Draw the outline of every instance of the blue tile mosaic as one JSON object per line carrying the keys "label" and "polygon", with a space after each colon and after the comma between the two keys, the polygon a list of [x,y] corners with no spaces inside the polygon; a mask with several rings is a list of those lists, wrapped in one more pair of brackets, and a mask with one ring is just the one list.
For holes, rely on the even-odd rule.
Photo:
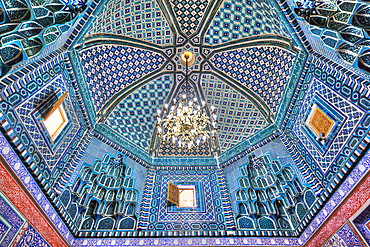
{"label": "blue tile mosaic", "polygon": [[[341,150],[344,144],[346,143],[364,115],[363,111],[355,105],[345,100],[339,95],[323,84],[315,78],[313,78],[312,82],[307,92],[306,97],[303,103],[293,128],[293,132],[299,139],[314,159],[316,163],[321,169],[324,174],[327,171]],[[348,118],[344,120],[343,127],[340,129],[324,155],[321,152],[306,135],[302,128],[305,124],[306,114],[311,109],[312,101],[316,95],[322,97],[331,108],[335,109]]]}
{"label": "blue tile mosaic", "polygon": [[238,0],[224,0],[212,21],[210,26],[207,31],[204,40],[204,44],[214,45],[236,40],[256,35],[275,34],[287,37],[290,37],[276,9],[270,1],[266,0],[251,1],[251,0],[246,1]]}
{"label": "blue tile mosaic", "polygon": [[2,230],[2,235],[0,239],[0,245],[3,246],[8,246],[12,243],[13,239],[18,233],[18,232],[26,222],[26,220],[4,195],[0,190],[0,222],[2,227],[0,227]]}
{"label": "blue tile mosaic", "polygon": [[42,128],[42,123],[39,118],[38,106],[42,103],[55,92],[62,91],[58,94],[63,94],[66,89],[66,83],[62,75],[58,75],[48,84],[32,97],[30,97],[21,104],[15,108],[16,112],[30,135],[32,139],[42,156],[46,164],[49,168],[52,171],[66,150],[80,128],[80,122],[78,119],[70,97],[68,95],[64,101],[63,105],[68,117],[69,124],[62,131],[59,138],[54,141],[50,140],[49,134]]}
{"label": "blue tile mosaic", "polygon": [[165,58],[159,54],[152,51],[144,50],[137,48],[130,47],[119,45],[100,45],[80,52],[81,63],[85,71],[85,74],[90,94],[95,107],[95,111],[98,112],[111,97],[137,80],[154,71],[159,69],[165,62]]}
{"label": "blue tile mosaic", "polygon": [[33,226],[29,225],[29,226],[23,235],[21,239],[17,245],[17,247],[50,247],[50,246],[40,234],[35,230]]}
{"label": "blue tile mosaic", "polygon": [[[154,183],[151,194],[151,204],[148,224],[146,230],[189,231],[218,230],[226,230],[224,215],[223,214],[224,210],[222,204],[217,172],[214,170],[195,169],[193,170],[158,170],[154,172],[155,176]],[[197,203],[197,208],[186,210],[180,214],[177,206],[168,204],[167,199],[168,182],[180,185],[195,184],[203,196]]]}
{"label": "blue tile mosaic", "polygon": [[209,0],[170,0],[170,3],[178,24],[182,32],[188,36],[196,32],[202,20],[209,5]]}
{"label": "blue tile mosaic", "polygon": [[152,136],[156,123],[155,117],[157,110],[163,106],[166,99],[167,98],[173,83],[173,75],[163,75],[143,86],[126,97],[117,105],[105,121],[104,123],[128,140],[134,143],[148,152]]}
{"label": "blue tile mosaic", "polygon": [[276,113],[283,93],[287,84],[293,64],[295,56],[294,54],[286,50],[276,47],[264,47],[243,48],[224,52],[217,53],[209,60],[214,64],[215,68],[225,73],[232,78],[238,81],[243,85],[256,93],[270,108],[273,113]]}
{"label": "blue tile mosaic", "polygon": [[211,75],[206,75],[202,74],[200,83],[205,96],[206,101],[209,106],[214,105],[217,110],[218,122],[218,138],[220,147],[222,152],[247,139],[248,137],[261,130],[269,124],[263,115],[257,107],[243,95],[219,79]]}
{"label": "blue tile mosaic", "polygon": [[[253,153],[258,157],[268,155],[271,160],[278,160],[282,167],[287,166],[291,166],[295,174],[296,174],[300,181],[302,181],[304,186],[310,187],[298,168],[294,165],[295,163],[287,150],[281,140],[277,138],[257,149]],[[234,214],[238,214],[239,210],[237,205],[236,194],[240,187],[239,180],[243,175],[239,168],[249,163],[248,157],[243,157],[225,168],[225,173],[228,184],[230,196],[231,201]]]}
{"label": "blue tile mosaic", "polygon": [[115,34],[129,37],[149,42],[158,45],[173,45],[173,35],[167,21],[157,3],[155,0],[127,0],[123,1],[119,0],[110,0],[100,14],[97,16],[95,21],[93,22],[87,35],[98,34]]}

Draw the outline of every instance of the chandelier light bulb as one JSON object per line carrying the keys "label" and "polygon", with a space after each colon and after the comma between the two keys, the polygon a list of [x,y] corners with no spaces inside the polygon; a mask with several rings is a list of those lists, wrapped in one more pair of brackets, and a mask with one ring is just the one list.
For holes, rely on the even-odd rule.
{"label": "chandelier light bulb", "polygon": [[205,101],[202,101],[202,106],[204,107],[206,103]]}
{"label": "chandelier light bulb", "polygon": [[159,108],[157,111],[158,115],[161,114],[161,110]]}
{"label": "chandelier light bulb", "polygon": [[213,112],[215,109],[215,108],[212,104],[211,109]]}
{"label": "chandelier light bulb", "polygon": [[186,99],[186,95],[185,92],[182,96],[183,99]]}
{"label": "chandelier light bulb", "polygon": [[169,105],[167,103],[166,105],[165,103],[165,107],[167,110]]}

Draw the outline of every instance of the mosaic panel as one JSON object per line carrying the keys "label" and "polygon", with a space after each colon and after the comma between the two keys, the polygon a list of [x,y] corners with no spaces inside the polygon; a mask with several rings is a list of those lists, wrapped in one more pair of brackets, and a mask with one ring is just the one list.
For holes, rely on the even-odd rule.
{"label": "mosaic panel", "polygon": [[225,83],[211,75],[202,75],[201,80],[201,85],[208,105],[214,105],[217,110],[218,120],[218,138],[220,147],[222,152],[245,140],[250,136],[259,131],[269,124],[257,107],[243,95],[230,87]]}
{"label": "mosaic panel", "polygon": [[173,75],[164,75],[152,81],[129,95],[118,104],[104,123],[127,139],[147,151],[149,150],[152,135],[156,122],[155,116],[158,109],[162,107],[170,91],[173,80]]}
{"label": "mosaic panel", "polygon": [[370,100],[367,94],[368,90],[364,90],[363,79],[354,74],[350,73],[341,66],[323,61],[314,57],[310,65],[300,89],[296,91],[294,98],[295,104],[288,111],[286,119],[282,127],[290,138],[292,140],[297,142],[296,146],[302,157],[307,164],[312,170],[316,177],[321,183],[324,189],[328,186],[346,163],[351,155],[353,153],[369,131],[370,118],[369,114],[365,115],[355,129],[354,125],[351,134],[347,142],[343,144],[342,148],[328,168],[326,174],[323,174],[320,167],[310,153],[297,137],[293,131],[298,114],[301,114],[300,109],[303,103],[306,98],[298,95],[306,95],[306,91],[311,88],[311,84],[314,77],[318,80],[332,91],[334,95],[338,95],[337,98],[345,101],[349,104],[366,110],[370,109]]}
{"label": "mosaic panel", "polygon": [[348,224],[344,224],[325,244],[321,247],[330,247],[334,246],[347,247],[360,247],[362,246],[352,231]]}
{"label": "mosaic panel", "polygon": [[[199,169],[197,170],[159,170],[155,172],[154,187],[153,185],[149,221],[147,230],[172,230],[191,231],[214,230],[226,230],[220,191],[217,174],[215,170],[210,170]],[[199,195],[197,198],[197,208],[179,209],[176,205],[167,202],[167,194],[169,181],[177,186],[190,184],[196,186]],[[182,211],[181,215],[178,210]]]}
{"label": "mosaic panel", "polygon": [[202,20],[205,14],[206,10],[209,5],[209,0],[169,0],[177,21],[183,33],[189,36],[197,31]]}
{"label": "mosaic panel", "polygon": [[362,208],[362,211],[359,210],[360,213],[354,218],[352,222],[357,229],[358,231],[367,243],[370,243],[370,206],[365,206],[363,210]]}
{"label": "mosaic panel", "polygon": [[42,131],[39,121],[36,116],[37,114],[37,107],[51,95],[59,90],[65,90],[66,86],[62,75],[58,75],[45,87],[32,97],[30,97],[20,105],[15,108],[20,120],[21,120],[44,159],[50,170],[52,170],[62,156],[68,146],[73,139],[80,128],[79,122],[69,96],[68,95],[63,104],[68,117],[68,121],[71,123],[71,127],[66,126],[63,130],[65,137],[60,141],[61,143],[57,146],[52,145],[52,142],[45,137],[49,134]]}
{"label": "mosaic panel", "polygon": [[[1,110],[0,114],[1,124],[4,129],[22,155],[22,161],[31,167],[40,180],[45,179],[49,182],[43,185],[48,186],[52,186],[60,174],[67,170],[65,167],[71,164],[68,160],[74,152],[85,131],[86,127],[85,121],[78,121],[81,126],[77,132],[66,131],[61,133],[61,137],[70,139],[69,144],[59,139],[56,143],[52,143],[46,138],[50,135],[44,132],[40,132],[38,142],[46,142],[43,144],[45,149],[50,149],[57,152],[64,150],[63,158],[59,158],[57,164],[52,164],[52,168],[56,165],[59,169],[50,170],[34,141],[35,136],[31,136],[23,122],[33,122],[38,112],[33,106],[31,113],[21,119],[17,113],[18,107],[26,102],[36,94],[35,98],[40,99],[38,95],[40,91],[48,90],[47,88],[54,79],[61,75],[65,85],[59,82],[56,93],[68,90],[69,94],[65,103],[65,107],[73,118],[85,120],[81,108],[82,100],[76,98],[77,91],[75,92],[69,76],[66,70],[66,65],[63,60],[63,56],[59,55],[54,57],[35,69],[27,68],[28,74],[22,75],[20,72],[13,76],[21,77],[2,91],[3,102],[0,105]],[[72,124],[66,129],[71,130],[73,126]],[[32,128],[38,128],[35,124]],[[75,136],[71,138],[74,133]]]}
{"label": "mosaic panel", "polygon": [[[30,199],[19,186],[12,176],[8,172],[5,167],[8,165],[0,162],[0,186],[1,190],[0,194],[8,204],[11,207],[20,215],[23,215],[26,220],[27,220],[19,230],[16,236],[13,241],[11,246],[16,246],[20,241],[24,234],[31,225],[53,246],[64,246],[62,239],[59,237],[55,231],[41,214],[38,210],[34,204]],[[7,147],[2,145],[1,139],[0,144],[5,152],[0,152],[1,155],[7,152]],[[9,231],[11,228],[7,219],[4,220],[6,221],[5,225],[10,226]],[[5,219],[0,216],[0,224],[3,223],[2,219]],[[0,239],[0,247],[3,239],[4,235]],[[23,241],[27,243],[31,243],[31,241]]]}
{"label": "mosaic panel", "polygon": [[3,234],[0,239],[0,245],[3,246],[7,246],[11,244],[14,240],[15,237],[19,232],[23,226],[26,222],[26,220],[5,196],[1,191],[0,193],[0,215],[1,229],[3,230]]}
{"label": "mosaic panel", "polygon": [[50,246],[36,230],[31,225],[27,228],[26,232],[23,235],[20,241],[17,246],[18,247],[50,247]]}
{"label": "mosaic panel", "polygon": [[[307,92],[306,97],[303,103],[299,114],[293,127],[293,131],[313,157],[324,173],[328,170],[333,161],[346,143],[364,115],[364,112],[354,105],[344,99],[339,95],[334,92],[328,87],[323,84],[318,80],[314,78],[310,87]],[[306,135],[307,135],[302,129],[307,113],[310,109],[315,95],[319,95],[329,104],[331,108],[335,109],[347,117],[342,127],[330,145],[327,149],[326,153],[322,154],[321,152]]]}
{"label": "mosaic panel", "polygon": [[295,56],[295,55],[287,51],[277,47],[255,47],[251,48],[243,48],[215,54],[210,60],[217,69],[225,73],[229,76],[237,80],[242,84],[260,96],[263,101],[268,105],[273,113],[276,113],[287,82],[288,83]]}
{"label": "mosaic panel", "polygon": [[204,44],[214,45],[255,35],[274,34],[290,37],[280,18],[278,13],[271,2],[267,0],[250,1],[252,0],[243,1],[241,0],[225,0],[218,11],[206,33],[204,40]]}
{"label": "mosaic panel", "polygon": [[93,23],[87,35],[109,33],[126,36],[160,45],[173,45],[173,35],[169,26],[160,8],[155,0],[110,0],[100,14]]}
{"label": "mosaic panel", "polygon": [[158,69],[163,65],[165,61],[164,57],[155,52],[119,45],[101,45],[82,51],[80,54],[82,64],[91,96],[97,113],[112,96],[137,80]]}

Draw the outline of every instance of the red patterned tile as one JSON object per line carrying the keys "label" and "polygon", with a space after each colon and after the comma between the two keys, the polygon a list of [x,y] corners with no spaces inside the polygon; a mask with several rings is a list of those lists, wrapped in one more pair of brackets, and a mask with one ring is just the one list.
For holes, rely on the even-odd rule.
{"label": "red patterned tile", "polygon": [[27,196],[12,177],[6,170],[0,161],[0,186],[1,190],[6,196],[14,205],[26,218],[29,222],[41,235],[51,246],[57,246],[59,247],[66,246],[65,244],[58,235],[49,224]]}
{"label": "red patterned tile", "polygon": [[343,203],[340,207],[334,214],[323,226],[305,246],[308,247],[313,247],[322,246],[342,225],[349,220],[351,216],[355,214],[361,207],[370,197],[370,176],[368,176],[358,187]]}

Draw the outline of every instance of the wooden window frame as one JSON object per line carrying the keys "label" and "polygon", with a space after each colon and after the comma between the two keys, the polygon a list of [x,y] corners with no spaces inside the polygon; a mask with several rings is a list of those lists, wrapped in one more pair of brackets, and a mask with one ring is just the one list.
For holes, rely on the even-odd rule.
{"label": "wooden window frame", "polygon": [[[54,111],[49,114],[47,118],[43,120],[43,125],[44,123],[45,128],[52,139],[52,140],[56,139],[56,138],[61,132],[63,128],[67,125],[68,121],[67,115],[64,108],[62,104],[60,104]],[[49,127],[45,125],[45,121],[46,121],[57,111],[59,111],[59,113],[63,121],[62,122],[56,129],[54,132],[55,133],[50,133],[48,128]]]}

